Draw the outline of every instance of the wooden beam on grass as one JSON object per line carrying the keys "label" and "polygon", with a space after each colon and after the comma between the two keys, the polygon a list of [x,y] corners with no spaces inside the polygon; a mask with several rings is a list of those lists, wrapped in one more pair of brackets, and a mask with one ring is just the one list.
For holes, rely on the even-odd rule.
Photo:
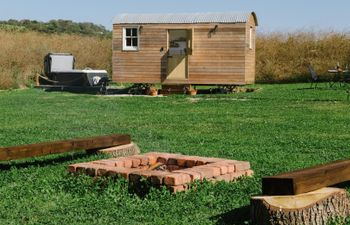
{"label": "wooden beam on grass", "polygon": [[340,183],[345,182],[350,180],[350,160],[340,160],[334,162],[304,169],[285,173],[274,176],[271,176],[262,178],[262,187],[263,195],[293,195],[300,194],[316,190],[325,187],[331,186]]}
{"label": "wooden beam on grass", "polygon": [[0,161],[20,159],[47,155],[56,154],[74,151],[85,150],[97,149],[128,144],[132,143],[129,135],[113,134],[113,135],[84,138],[73,139],[71,140],[48,142],[44,143],[24,145],[11,147],[0,147]]}

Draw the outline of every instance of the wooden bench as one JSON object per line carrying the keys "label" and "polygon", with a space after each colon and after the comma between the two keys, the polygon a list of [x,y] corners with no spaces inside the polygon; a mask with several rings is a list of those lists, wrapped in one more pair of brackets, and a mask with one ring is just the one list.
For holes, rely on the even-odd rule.
{"label": "wooden bench", "polygon": [[113,134],[113,135],[84,138],[61,141],[48,142],[44,143],[24,145],[11,147],[0,147],[0,161],[20,159],[32,157],[42,156],[46,155],[55,154],[81,150],[89,150],[105,148],[129,144],[131,143],[131,139],[129,135]]}
{"label": "wooden bench", "polygon": [[333,162],[304,169],[294,171],[272,176],[262,178],[262,187],[263,195],[294,195],[308,192],[316,190],[321,188],[330,186],[350,180],[350,160],[341,160]]}

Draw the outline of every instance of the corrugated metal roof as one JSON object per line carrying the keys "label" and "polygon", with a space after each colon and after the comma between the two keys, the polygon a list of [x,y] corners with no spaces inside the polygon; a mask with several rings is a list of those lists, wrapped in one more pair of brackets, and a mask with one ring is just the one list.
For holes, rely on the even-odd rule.
{"label": "corrugated metal roof", "polygon": [[254,12],[246,13],[248,12],[225,12],[223,13],[178,13],[156,14],[121,14],[115,17],[114,24],[181,24],[204,23],[244,23],[248,21],[249,17],[253,14],[257,25],[256,17]]}

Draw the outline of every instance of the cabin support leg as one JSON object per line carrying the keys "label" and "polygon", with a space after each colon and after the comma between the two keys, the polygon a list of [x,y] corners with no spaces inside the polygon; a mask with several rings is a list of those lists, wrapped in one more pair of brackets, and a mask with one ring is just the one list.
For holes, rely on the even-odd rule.
{"label": "cabin support leg", "polygon": [[188,91],[193,89],[191,84],[186,84],[184,85],[162,85],[162,90],[161,88],[160,93],[164,95],[175,94],[184,94]]}

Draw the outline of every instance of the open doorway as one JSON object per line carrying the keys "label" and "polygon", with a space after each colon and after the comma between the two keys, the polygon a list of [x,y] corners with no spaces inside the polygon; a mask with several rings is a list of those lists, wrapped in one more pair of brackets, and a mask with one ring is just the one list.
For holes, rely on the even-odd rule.
{"label": "open doorway", "polygon": [[178,81],[179,82],[184,81],[188,79],[188,57],[191,53],[192,38],[192,34],[191,30],[181,29],[175,29],[173,30],[168,30],[168,42],[167,65],[167,74],[165,82],[174,82]]}

